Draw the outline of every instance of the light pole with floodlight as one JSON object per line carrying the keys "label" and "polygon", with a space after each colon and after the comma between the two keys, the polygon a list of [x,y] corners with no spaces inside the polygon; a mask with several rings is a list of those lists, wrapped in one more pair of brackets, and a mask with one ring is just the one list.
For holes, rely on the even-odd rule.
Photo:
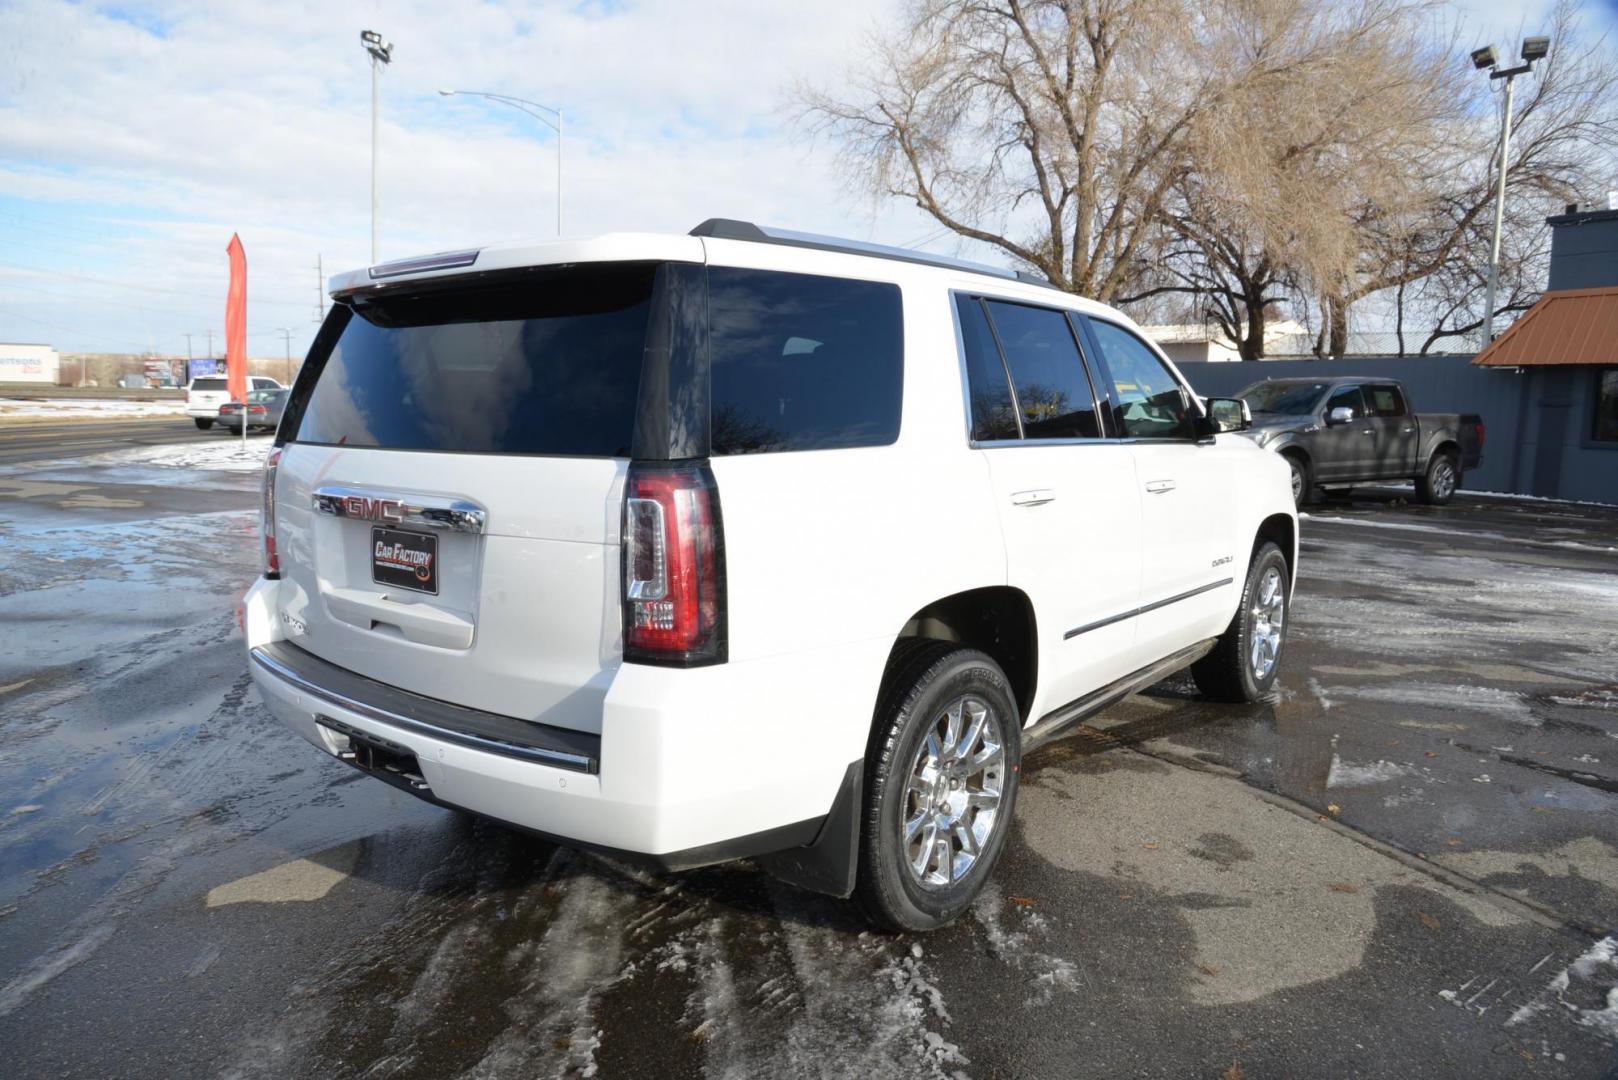
{"label": "light pole with floodlight", "polygon": [[1498,53],[1492,45],[1472,51],[1471,58],[1477,70],[1489,69],[1490,80],[1505,79],[1504,117],[1500,142],[1500,160],[1493,235],[1486,290],[1486,305],[1483,322],[1485,345],[1495,337],[1493,332],[1503,214],[1509,158],[1513,103],[1514,80],[1517,75],[1531,72],[1534,63],[1548,55],[1549,37],[1537,36],[1523,39],[1520,54],[1523,64],[1500,70]]}
{"label": "light pole with floodlight", "polygon": [[473,96],[485,98],[513,107],[538,120],[555,131],[557,138],[556,222],[557,236],[562,234],[562,164],[563,114],[561,109],[506,95],[466,90],[440,89],[439,94],[443,96]]}
{"label": "light pole with floodlight", "polygon": [[372,116],[371,207],[371,261],[374,266],[378,261],[377,220],[378,214],[377,157],[378,143],[378,67],[391,63],[392,43],[384,43],[380,34],[368,29],[360,32],[361,42],[371,58],[372,88]]}

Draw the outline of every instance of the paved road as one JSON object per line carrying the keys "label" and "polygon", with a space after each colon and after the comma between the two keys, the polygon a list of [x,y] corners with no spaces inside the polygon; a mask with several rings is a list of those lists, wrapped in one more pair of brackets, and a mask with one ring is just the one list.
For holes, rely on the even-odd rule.
{"label": "paved road", "polygon": [[118,421],[68,421],[57,423],[0,424],[0,466],[39,461],[57,461],[132,447],[217,440],[229,437],[221,428],[199,431],[190,419],[178,420],[139,419]]}
{"label": "paved road", "polygon": [[[1618,904],[1617,771],[1618,515],[1606,510],[1468,501],[1436,513],[1375,498],[1320,506],[1305,524],[1305,570],[1279,699],[1253,708],[1208,707],[1174,681],[1107,712],[1090,729],[1030,759],[1014,837],[993,891],[958,925],[924,937],[870,934],[843,904],[782,888],[746,864],[662,877],[457,818],[347,770],[278,728],[258,705],[245,675],[233,604],[256,570],[254,472],[95,461],[0,467],[0,983],[0,1042],[9,1076],[342,1075],[858,1076],[1210,1076],[1420,1076],[1618,1076],[1618,965],[1608,933]],[[224,452],[183,444],[179,460],[206,464]]]}

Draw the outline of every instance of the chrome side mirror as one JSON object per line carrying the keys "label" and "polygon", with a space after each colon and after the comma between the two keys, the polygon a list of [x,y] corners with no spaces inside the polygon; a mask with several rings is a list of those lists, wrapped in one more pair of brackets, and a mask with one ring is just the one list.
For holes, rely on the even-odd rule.
{"label": "chrome side mirror", "polygon": [[1245,400],[1236,398],[1208,397],[1206,401],[1207,421],[1215,433],[1233,432],[1247,430],[1252,427],[1251,411]]}
{"label": "chrome side mirror", "polygon": [[1355,419],[1353,408],[1345,406],[1338,406],[1330,410],[1327,417],[1327,426],[1335,426],[1349,423]]}

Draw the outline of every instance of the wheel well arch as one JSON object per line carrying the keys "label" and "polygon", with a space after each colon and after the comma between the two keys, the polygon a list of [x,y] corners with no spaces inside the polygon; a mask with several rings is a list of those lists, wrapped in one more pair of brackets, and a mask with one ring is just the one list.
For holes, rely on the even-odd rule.
{"label": "wheel well arch", "polygon": [[1273,542],[1280,548],[1286,561],[1288,569],[1288,582],[1294,582],[1296,577],[1297,537],[1297,528],[1295,520],[1288,514],[1273,514],[1263,520],[1257,529],[1250,554],[1250,563],[1252,557],[1265,542]]}
{"label": "wheel well arch", "polygon": [[1281,457],[1295,457],[1300,459],[1306,467],[1311,466],[1312,462],[1309,452],[1298,443],[1287,443],[1276,451]]}
{"label": "wheel well arch", "polygon": [[1427,460],[1431,462],[1432,458],[1446,453],[1456,457],[1458,466],[1461,455],[1461,449],[1458,441],[1452,438],[1445,438],[1438,442],[1433,449]]}
{"label": "wheel well arch", "polygon": [[890,652],[884,675],[884,685],[892,675],[896,660],[904,651],[906,644],[918,639],[950,642],[978,650],[992,657],[1006,674],[1023,720],[1027,721],[1032,707],[1038,668],[1036,621],[1032,604],[1026,593],[1012,586],[990,586],[964,591],[932,601],[911,615],[901,628]]}

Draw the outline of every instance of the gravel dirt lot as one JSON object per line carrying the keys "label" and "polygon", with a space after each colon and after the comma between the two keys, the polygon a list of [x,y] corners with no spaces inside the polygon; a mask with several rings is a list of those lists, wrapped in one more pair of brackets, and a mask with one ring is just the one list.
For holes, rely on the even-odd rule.
{"label": "gravel dirt lot", "polygon": [[1384,491],[1321,504],[1303,524],[1303,571],[1277,699],[1251,708],[1208,705],[1180,678],[1123,703],[1027,761],[1015,833],[993,888],[960,923],[927,937],[875,935],[843,904],[778,885],[747,863],[668,876],[552,846],[428,806],[322,756],[269,719],[247,678],[234,605],[257,569],[255,459],[268,445],[146,420],[134,425],[0,428],[0,1043],[7,1076],[708,1076],[762,1077],[1322,1076],[1618,1076],[1618,509],[1466,498],[1434,510]]}

